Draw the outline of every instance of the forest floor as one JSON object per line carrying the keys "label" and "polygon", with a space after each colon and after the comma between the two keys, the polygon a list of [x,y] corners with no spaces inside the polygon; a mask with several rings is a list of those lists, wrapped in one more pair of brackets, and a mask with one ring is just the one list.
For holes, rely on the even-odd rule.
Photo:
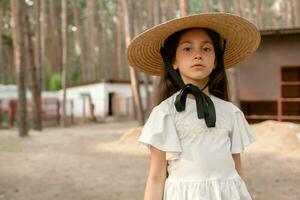
{"label": "forest floor", "polygon": [[[56,127],[45,128],[43,132],[30,131],[30,137],[24,138],[19,138],[15,129],[0,130],[0,200],[135,200],[142,200],[149,164],[149,154],[147,150],[138,147],[137,140],[140,130],[136,121],[122,120],[120,121],[110,121],[106,123],[77,125],[65,128]],[[300,125],[287,122],[266,121],[251,126],[257,137],[257,141],[249,146],[242,155],[242,161],[245,180],[248,189],[254,200],[300,200],[300,144],[296,136],[300,131]]]}

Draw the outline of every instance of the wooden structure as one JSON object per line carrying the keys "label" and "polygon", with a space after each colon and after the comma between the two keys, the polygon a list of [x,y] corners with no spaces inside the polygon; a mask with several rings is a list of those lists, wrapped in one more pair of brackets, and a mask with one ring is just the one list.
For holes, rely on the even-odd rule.
{"label": "wooden structure", "polygon": [[[59,125],[60,123],[60,107],[61,103],[58,99],[54,98],[46,98],[41,101],[42,111],[42,119],[43,125],[52,125],[54,124]],[[16,122],[17,108],[17,103],[15,99],[11,99],[9,100],[0,100],[0,128],[10,128],[14,126]],[[73,101],[67,101],[67,105],[70,107],[71,113],[68,117],[68,121],[70,124],[74,124],[73,105]],[[34,106],[30,100],[28,103],[28,112],[29,122],[31,122],[32,112],[32,106]],[[7,118],[7,124],[3,124],[3,119],[5,115]]]}
{"label": "wooden structure", "polygon": [[250,122],[255,122],[270,119],[282,121],[287,121],[300,122],[300,28],[295,28],[293,29],[267,30],[261,31],[262,37],[262,42],[257,52],[244,62],[237,67],[238,79],[238,90],[241,102],[241,108]]}

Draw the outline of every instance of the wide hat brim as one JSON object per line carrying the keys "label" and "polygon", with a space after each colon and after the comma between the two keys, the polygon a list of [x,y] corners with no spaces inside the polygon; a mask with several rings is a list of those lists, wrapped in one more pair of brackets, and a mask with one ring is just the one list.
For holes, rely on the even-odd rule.
{"label": "wide hat brim", "polygon": [[259,46],[261,39],[260,34],[256,26],[244,18],[232,14],[224,13],[202,13],[204,14],[192,15],[171,20],[151,28],[145,31],[134,38],[129,45],[126,52],[127,58],[130,66],[138,70],[151,75],[161,75],[164,70],[164,64],[160,53],[160,49],[163,45],[164,42],[167,37],[178,31],[189,28],[208,28],[220,34],[221,38],[226,39],[226,47],[224,57],[224,65],[225,69],[232,67],[249,57]]}

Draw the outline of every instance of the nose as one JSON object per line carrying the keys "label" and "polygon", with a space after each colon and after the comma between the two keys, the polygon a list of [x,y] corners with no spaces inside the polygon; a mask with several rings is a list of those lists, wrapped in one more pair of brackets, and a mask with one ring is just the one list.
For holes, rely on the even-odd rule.
{"label": "nose", "polygon": [[198,60],[202,60],[202,55],[200,51],[196,51],[198,52],[195,52],[194,59]]}
{"label": "nose", "polygon": [[197,49],[196,51],[195,49],[194,55],[194,59],[198,60],[202,60],[202,53],[201,49]]}

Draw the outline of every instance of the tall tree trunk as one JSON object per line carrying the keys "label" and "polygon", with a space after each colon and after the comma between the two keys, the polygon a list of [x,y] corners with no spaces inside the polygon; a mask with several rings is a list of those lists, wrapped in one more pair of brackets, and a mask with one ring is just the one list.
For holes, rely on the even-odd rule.
{"label": "tall tree trunk", "polygon": [[290,15],[291,23],[291,27],[294,27],[295,25],[295,8],[293,4],[293,0],[287,0],[289,1],[290,9]]}
{"label": "tall tree trunk", "polygon": [[261,2],[260,0],[256,0],[256,18],[255,16],[256,21],[256,25],[260,28],[262,28],[262,24],[261,11]]}
{"label": "tall tree trunk", "polygon": [[203,2],[203,12],[205,12],[206,13],[210,11],[210,0],[201,1]]}
{"label": "tall tree trunk", "polygon": [[117,74],[117,79],[122,79],[123,77],[124,66],[122,66],[122,39],[123,31],[122,20],[123,13],[122,15],[121,3],[122,2],[118,1],[117,12],[117,19],[115,23],[116,30],[115,32],[116,38],[115,42],[116,56]]}
{"label": "tall tree trunk", "polygon": [[40,0],[35,0],[34,3],[34,15],[36,20],[35,31],[35,52],[34,51],[35,57],[35,64],[37,68],[37,77],[39,84],[39,89],[41,93],[41,78],[40,73],[42,61],[41,60],[41,23],[40,18],[41,20],[41,7]]}
{"label": "tall tree trunk", "polygon": [[[153,0],[153,22],[154,24],[152,25],[158,25],[161,21],[161,15],[160,8],[161,10],[160,1],[158,0]],[[152,76],[153,87],[154,89],[153,91],[155,91],[156,88],[158,88],[159,83],[160,79],[160,77],[158,76]],[[151,96],[152,102],[156,102],[156,98],[155,93],[156,92],[152,92],[152,95]]]}
{"label": "tall tree trunk", "polygon": [[293,8],[294,14],[294,26],[296,27],[300,27],[300,1],[298,0],[293,0],[293,6],[294,10]]}
{"label": "tall tree trunk", "polygon": [[228,4],[227,0],[220,0],[219,4],[220,2],[220,11],[223,12],[228,12],[228,6],[227,2]]}
{"label": "tall tree trunk", "polygon": [[254,9],[251,8],[251,4],[250,0],[242,0],[242,7],[246,15],[246,18],[250,21],[254,23],[255,23],[255,21],[253,17],[253,13],[252,12]]}
{"label": "tall tree trunk", "polygon": [[67,15],[67,0],[62,0],[62,29],[61,27],[62,35],[62,54],[63,52],[62,59],[62,82],[63,94],[62,113],[62,125],[64,128],[67,124],[66,104],[67,103],[66,99],[67,93],[67,65],[68,67],[67,58]]}
{"label": "tall tree trunk", "polygon": [[[235,105],[240,106],[240,102],[238,94],[237,81],[237,74],[235,69],[233,68],[229,68],[231,69],[226,70],[228,78],[229,88],[230,88],[229,91],[230,101],[234,103]],[[224,1],[226,0],[221,0],[220,3],[220,8],[221,12],[228,12],[228,4]]]}
{"label": "tall tree trunk", "polygon": [[153,4],[153,0],[148,0],[147,9],[147,28],[151,28],[153,25],[154,20],[153,13],[154,15]]}
{"label": "tall tree trunk", "polygon": [[2,23],[3,15],[3,7],[0,7],[0,20],[1,18],[0,23],[0,84],[4,84],[5,82],[5,76],[6,72],[5,67],[3,60],[3,45],[2,38],[3,22]]}
{"label": "tall tree trunk", "polygon": [[[140,93],[139,90],[139,84],[137,76],[137,74],[133,68],[131,67],[130,66],[130,71],[131,85],[132,89],[134,106],[137,113],[137,117],[139,122],[141,125],[144,124],[144,118],[142,106]],[[131,33],[132,28],[132,24],[130,24],[129,20],[127,4],[126,0],[120,0],[121,2],[123,12],[124,16],[124,25],[126,42],[126,46],[128,46],[131,40],[132,36],[132,31]]]}
{"label": "tall tree trunk", "polygon": [[[39,104],[37,104],[37,108],[38,107],[36,112],[40,112],[36,114],[36,117],[39,118],[41,125],[41,130],[42,128],[42,107],[41,103],[42,95],[42,78],[41,73],[42,65],[41,36],[41,7],[40,0],[35,0],[34,4],[36,24],[35,29],[35,49],[34,53],[35,57],[35,61],[36,73],[35,71],[36,79],[36,83],[37,85],[32,86],[35,87],[36,87],[38,91],[37,92],[35,95],[37,99],[40,98],[38,99],[40,100],[35,100],[39,102]],[[34,129],[39,130],[39,125],[35,126],[37,127],[34,126]]]}
{"label": "tall tree trunk", "polygon": [[31,30],[29,22],[28,13],[23,13],[25,14],[24,33],[25,42],[26,46],[26,51],[25,49],[26,55],[27,65],[31,79],[31,84],[32,104],[32,121],[33,129],[41,131],[42,130],[42,126],[41,105],[41,94],[39,86],[40,85],[38,81],[36,64],[35,62],[34,49],[31,35]]}
{"label": "tall tree trunk", "polygon": [[238,15],[243,17],[246,18],[247,18],[246,9],[247,4],[248,3],[244,2],[248,0],[236,0],[235,3],[235,5],[236,11]]}
{"label": "tall tree trunk", "polygon": [[42,91],[46,88],[46,78],[45,80],[46,74],[46,68],[47,64],[46,53],[46,42],[47,24],[47,18],[46,5],[46,1],[44,0],[45,1],[40,1],[41,5],[41,12],[39,21],[41,26],[41,54],[40,52],[41,59],[41,63],[39,71],[40,75],[39,74],[40,78]]}
{"label": "tall tree trunk", "polygon": [[[162,17],[162,21],[166,21],[172,19],[176,17],[177,5],[177,1],[162,0],[161,2],[160,0],[161,5]],[[148,3],[149,5],[149,2]]]}
{"label": "tall tree trunk", "polygon": [[[144,80],[145,89],[146,93],[146,111],[145,115],[148,116],[148,112],[149,113],[152,106],[151,105],[151,96],[149,87],[151,86],[149,84],[150,80],[150,76],[146,74],[143,74]],[[147,9],[147,27],[150,28],[153,26],[153,19],[154,21],[153,12],[153,0],[148,0]]]}
{"label": "tall tree trunk", "polygon": [[189,0],[180,0],[180,15],[183,16],[187,16],[189,12]]}
{"label": "tall tree trunk", "polygon": [[153,10],[154,16],[154,25],[156,25],[160,23],[161,21],[161,10],[160,1],[158,0],[153,0],[153,6],[154,12]]}
{"label": "tall tree trunk", "polygon": [[100,72],[101,76],[105,79],[108,79],[111,75],[111,68],[107,67],[107,64],[104,63],[108,63],[107,58],[107,47],[108,45],[106,44],[107,38],[106,32],[107,30],[106,17],[106,13],[104,5],[104,0],[98,0],[99,7],[99,11],[100,21],[99,19],[101,29],[100,40],[100,45],[99,43],[100,49],[100,62],[99,60],[100,68]]}
{"label": "tall tree trunk", "polygon": [[88,69],[86,65],[86,56],[85,51],[84,38],[81,24],[78,10],[77,1],[73,0],[71,1],[72,5],[72,8],[74,17],[74,21],[77,29],[75,35],[76,33],[77,44],[78,42],[80,53],[80,59],[81,69],[83,76],[83,80],[85,83],[88,79],[89,81],[89,74]]}
{"label": "tall tree trunk", "polygon": [[52,17],[49,17],[50,21],[50,33],[49,33],[51,37],[49,38],[51,42],[50,43],[51,48],[50,55],[51,71],[53,72],[60,73],[61,71],[61,54],[62,56],[61,47],[61,41],[59,32],[57,24],[57,15],[55,5],[56,1],[54,0],[50,0],[49,3],[49,15]]}
{"label": "tall tree trunk", "polygon": [[24,39],[24,28],[23,26],[25,22],[25,17],[24,10],[26,6],[24,1],[11,0],[12,24],[13,43],[14,55],[14,63],[16,70],[17,74],[18,90],[17,115],[18,128],[19,132],[19,136],[23,137],[28,136],[27,112],[27,104],[26,93],[25,78],[26,74],[25,73],[26,69],[25,68],[26,64],[25,63]]}
{"label": "tall tree trunk", "polygon": [[241,4],[241,0],[236,0],[235,3],[235,8],[236,14],[243,17],[244,16],[242,10]]}
{"label": "tall tree trunk", "polygon": [[85,2],[87,2],[88,22],[88,35],[89,53],[89,65],[91,68],[90,72],[91,71],[92,72],[90,77],[92,77],[92,80],[96,80],[98,76],[98,71],[96,65],[96,59],[95,61],[96,56],[96,52],[95,37],[95,33],[94,12],[94,0],[88,0]]}
{"label": "tall tree trunk", "polygon": [[281,4],[282,13],[283,17],[283,22],[282,26],[286,28],[287,27],[289,27],[289,22],[290,24],[289,17],[289,6],[287,2],[289,1],[283,1]]}

